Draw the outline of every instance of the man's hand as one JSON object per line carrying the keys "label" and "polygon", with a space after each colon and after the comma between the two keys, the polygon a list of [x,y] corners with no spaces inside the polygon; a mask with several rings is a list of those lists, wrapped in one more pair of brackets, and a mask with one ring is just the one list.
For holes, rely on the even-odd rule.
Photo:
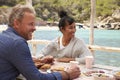
{"label": "man's hand", "polygon": [[65,71],[69,74],[70,78],[70,80],[74,79],[80,76],[81,72],[79,67],[77,66],[70,66],[70,68]]}
{"label": "man's hand", "polygon": [[65,71],[60,71],[60,72],[62,76],[62,80],[72,80],[79,77],[81,73],[80,69],[78,69],[80,68],[76,66],[72,66]]}

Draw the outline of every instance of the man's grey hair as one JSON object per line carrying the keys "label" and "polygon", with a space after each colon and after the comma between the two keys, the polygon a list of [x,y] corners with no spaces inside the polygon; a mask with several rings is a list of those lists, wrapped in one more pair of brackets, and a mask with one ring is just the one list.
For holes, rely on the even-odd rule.
{"label": "man's grey hair", "polygon": [[13,24],[15,19],[19,20],[20,21],[21,21],[23,17],[25,12],[29,12],[35,14],[36,14],[33,8],[33,7],[25,5],[17,4],[19,5],[17,5],[14,7],[13,8],[10,15],[9,16],[9,21],[8,26],[12,27],[13,26],[15,25]]}

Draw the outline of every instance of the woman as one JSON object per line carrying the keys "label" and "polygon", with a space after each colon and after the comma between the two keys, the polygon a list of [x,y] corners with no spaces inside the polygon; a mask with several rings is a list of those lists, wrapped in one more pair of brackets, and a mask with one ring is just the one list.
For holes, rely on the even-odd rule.
{"label": "woman", "polygon": [[75,60],[80,62],[78,63],[85,63],[85,56],[91,55],[90,51],[89,50],[86,46],[83,40],[79,39],[80,38],[75,37],[76,28],[75,24],[75,20],[69,16],[67,14],[65,11],[61,11],[59,14],[60,18],[61,18],[59,22],[59,30],[61,31],[62,35],[63,36],[58,37],[49,44],[43,49],[40,51],[40,55],[44,56],[49,55],[53,56],[55,58],[59,58],[58,61],[69,62],[69,61],[73,61]]}

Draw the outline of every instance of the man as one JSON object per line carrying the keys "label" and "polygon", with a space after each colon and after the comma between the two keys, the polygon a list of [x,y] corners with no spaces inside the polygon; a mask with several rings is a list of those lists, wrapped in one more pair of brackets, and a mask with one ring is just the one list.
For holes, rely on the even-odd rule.
{"label": "man", "polygon": [[2,32],[0,35],[0,80],[15,80],[18,75],[21,74],[28,80],[68,80],[76,78],[80,75],[80,71],[78,67],[72,67],[66,71],[57,72],[45,74],[39,72],[35,65],[34,65],[28,45],[26,41],[32,39],[32,33],[36,30],[35,25],[35,15],[34,11],[30,8],[26,6],[22,5],[19,5],[14,7],[9,17],[9,26],[7,30]]}

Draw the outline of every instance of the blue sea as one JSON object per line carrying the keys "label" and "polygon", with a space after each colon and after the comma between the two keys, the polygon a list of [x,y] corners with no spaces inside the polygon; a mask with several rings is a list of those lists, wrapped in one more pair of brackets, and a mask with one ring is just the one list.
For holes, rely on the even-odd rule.
{"label": "blue sea", "polygon": [[[94,32],[94,45],[106,46],[113,47],[120,47],[120,30],[99,30],[95,29]],[[119,60],[120,62],[120,53],[112,52],[96,51],[94,52],[95,56],[95,64],[99,64],[106,65],[115,66],[119,67],[120,65]],[[34,32],[34,39],[48,40],[52,40],[57,37],[60,36],[61,36],[61,32],[58,30],[38,30]],[[84,40],[86,44],[89,44],[89,35],[90,31],[89,30],[81,29],[77,29],[76,33],[76,37],[80,38]],[[39,45],[36,47],[38,47],[37,51],[39,52],[45,45]]]}
{"label": "blue sea", "polygon": [[[119,47],[120,49],[120,30],[101,30],[95,29],[94,32],[94,45],[106,46],[113,47]],[[100,51],[96,51],[94,52],[95,56],[95,64],[99,64],[106,65],[115,66],[119,67],[120,65],[120,53],[114,52],[108,52]],[[58,30],[36,30],[34,33],[34,39],[47,40],[52,40],[57,37],[62,35],[60,31]],[[76,37],[77,37],[84,40],[86,44],[89,44],[89,37],[90,33],[89,35],[90,31],[89,30],[81,29],[77,29],[76,33]],[[38,54],[40,50],[44,47],[46,46],[44,45],[37,45],[37,52]],[[29,46],[30,48],[31,50],[31,46]]]}

